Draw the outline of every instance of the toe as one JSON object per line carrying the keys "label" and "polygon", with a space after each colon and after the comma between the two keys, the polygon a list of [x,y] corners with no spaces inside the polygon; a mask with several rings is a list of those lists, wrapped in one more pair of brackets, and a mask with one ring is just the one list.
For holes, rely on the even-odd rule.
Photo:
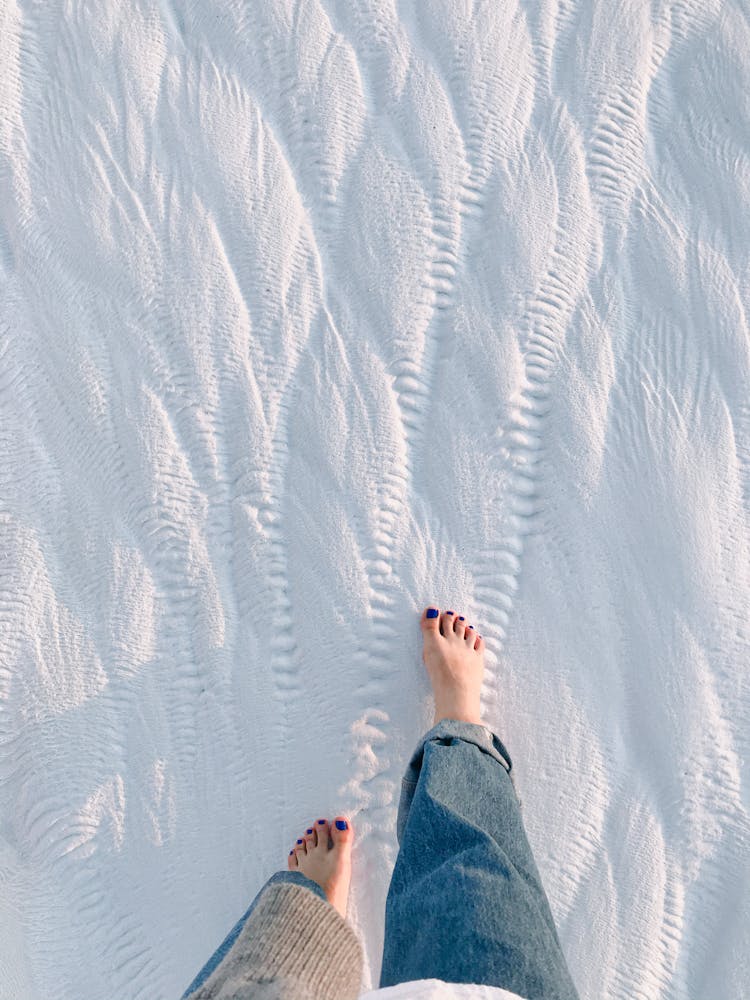
{"label": "toe", "polygon": [[297,856],[294,849],[290,850],[289,855],[287,861],[289,871],[298,868],[298,863]]}
{"label": "toe", "polygon": [[465,616],[459,615],[455,616],[454,631],[455,635],[462,639],[464,638],[467,624]]}
{"label": "toe", "polygon": [[316,846],[316,839],[314,827],[313,825],[306,829],[303,840],[305,841],[306,850],[309,851]]}
{"label": "toe", "polygon": [[299,838],[293,848],[294,851],[302,855],[306,854],[306,844],[304,838]]}
{"label": "toe", "polygon": [[442,615],[440,619],[441,623],[441,631],[444,636],[453,632],[456,617],[455,612],[451,610],[447,610]]}
{"label": "toe", "polygon": [[327,851],[329,844],[329,826],[326,819],[318,819],[315,824],[316,833],[318,846],[324,847]]}
{"label": "toe", "polygon": [[334,846],[334,849],[339,848],[350,849],[353,837],[352,823],[346,817],[342,816],[337,816],[330,828],[330,831]]}
{"label": "toe", "polygon": [[484,641],[482,636],[477,635],[473,645],[474,650],[478,651],[484,649]]}
{"label": "toe", "polygon": [[427,632],[438,633],[440,624],[439,609],[434,606],[430,606],[423,611],[421,622],[422,629]]}

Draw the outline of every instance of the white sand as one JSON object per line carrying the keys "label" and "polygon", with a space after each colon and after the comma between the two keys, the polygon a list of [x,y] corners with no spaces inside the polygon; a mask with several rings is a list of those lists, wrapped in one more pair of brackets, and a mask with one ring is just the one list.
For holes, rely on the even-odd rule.
{"label": "white sand", "polygon": [[750,11],[747,0],[557,0],[468,3],[455,0],[193,0],[7,0],[0,4],[0,566],[0,996],[5,1000],[164,1000],[177,997],[314,817],[348,811],[357,829],[351,916],[367,947],[366,989],[377,984],[387,883],[396,854],[395,817],[403,766],[430,719],[429,687],[420,660],[419,610],[431,601],[466,612],[489,642],[485,716],[514,758],[530,836],[583,1000],[740,1000],[750,993],[750,847],[748,635],[750,561]]}

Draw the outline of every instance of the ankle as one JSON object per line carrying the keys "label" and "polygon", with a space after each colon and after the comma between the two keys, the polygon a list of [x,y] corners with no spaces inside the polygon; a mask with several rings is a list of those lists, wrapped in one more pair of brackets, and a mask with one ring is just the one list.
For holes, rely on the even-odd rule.
{"label": "ankle", "polygon": [[484,725],[480,713],[453,711],[449,711],[443,712],[436,710],[433,723],[433,726],[443,721],[459,721],[482,726]]}

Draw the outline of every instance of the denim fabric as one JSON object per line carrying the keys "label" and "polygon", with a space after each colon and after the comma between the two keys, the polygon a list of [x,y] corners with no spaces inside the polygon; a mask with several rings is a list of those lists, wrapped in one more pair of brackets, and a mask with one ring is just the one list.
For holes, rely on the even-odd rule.
{"label": "denim fabric", "polygon": [[[485,726],[444,719],[424,735],[411,759],[403,779],[397,821],[397,836],[400,847],[386,903],[384,948],[380,988],[411,981],[435,979],[450,983],[470,983],[501,987],[530,1000],[579,1000],[564,958],[548,902],[522,823],[520,805],[511,777],[512,761],[502,742]],[[228,952],[267,886],[283,880],[303,885],[325,900],[321,887],[298,871],[281,871],[274,874],[183,995],[184,1000],[204,982]]]}
{"label": "denim fabric", "polygon": [[302,872],[285,870],[278,872],[271,876],[258,893],[249,908],[234,926],[221,944],[202,968],[183,994],[180,1000],[185,1000],[203,984],[218,966],[239,936],[246,922],[255,908],[263,891],[268,887],[278,882],[291,882],[308,888],[326,902],[325,894],[319,885],[305,876]]}
{"label": "denim fabric", "polygon": [[513,763],[501,741],[484,726],[444,719],[425,734],[412,757],[403,780],[396,831],[400,847],[387,898],[381,988],[409,981],[434,978],[448,982],[484,984],[504,988],[530,1000],[579,1000],[565,961],[549,906],[523,825],[519,803],[510,775]]}

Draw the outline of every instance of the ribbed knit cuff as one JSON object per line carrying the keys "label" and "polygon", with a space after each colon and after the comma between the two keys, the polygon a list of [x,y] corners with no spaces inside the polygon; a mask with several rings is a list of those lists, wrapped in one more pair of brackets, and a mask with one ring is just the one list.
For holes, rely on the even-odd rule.
{"label": "ribbed knit cuff", "polygon": [[359,940],[350,926],[330,904],[305,888],[291,883],[277,882],[265,890],[235,942],[220,964],[202,986],[191,996],[191,1000],[224,1000],[240,996],[245,1000],[271,1000],[355,1000],[360,990],[363,962],[362,950]]}

